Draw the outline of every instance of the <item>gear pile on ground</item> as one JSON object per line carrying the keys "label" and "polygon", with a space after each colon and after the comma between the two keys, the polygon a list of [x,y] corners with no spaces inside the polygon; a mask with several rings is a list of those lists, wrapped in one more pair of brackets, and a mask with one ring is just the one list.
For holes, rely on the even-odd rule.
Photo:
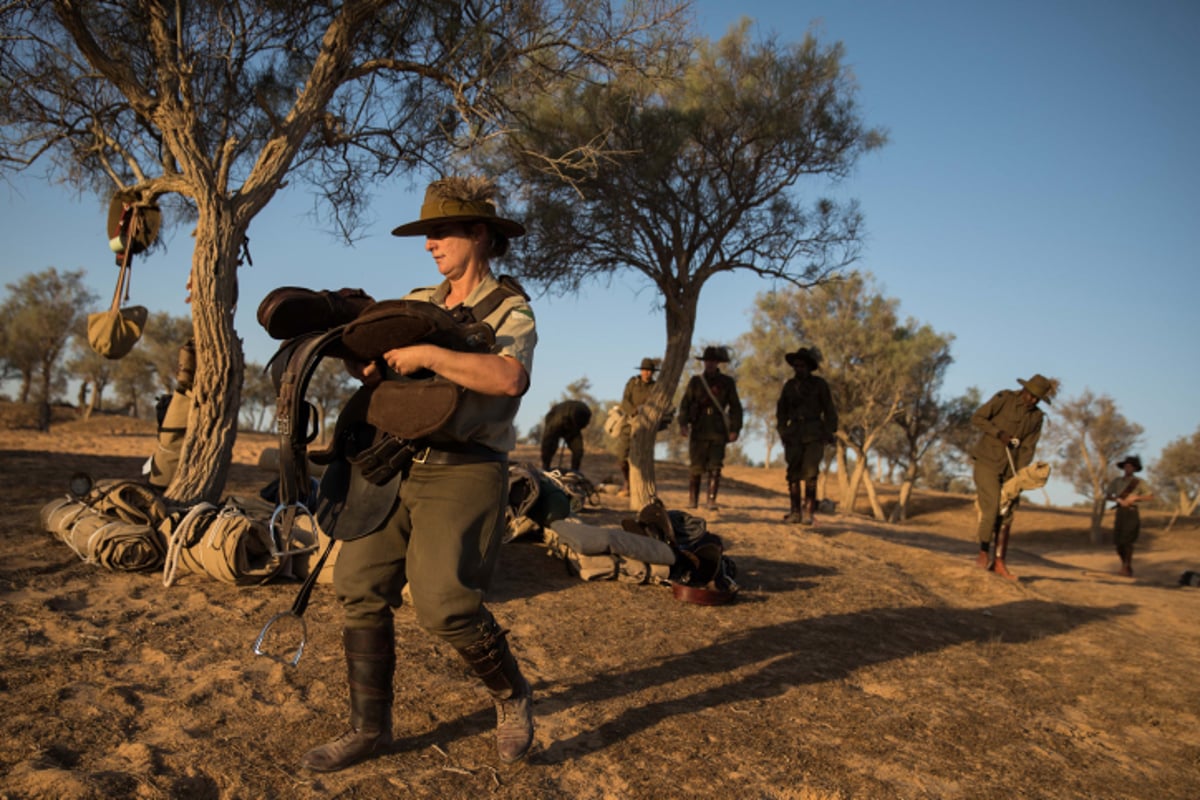
{"label": "gear pile on ground", "polygon": [[194,574],[237,585],[255,585],[277,578],[303,578],[307,573],[309,556],[316,548],[318,538],[312,526],[295,526],[290,541],[275,541],[270,519],[271,507],[262,500],[228,497],[219,505],[204,503],[174,510],[152,486],[129,480],[102,480],[84,494],[55,499],[41,508],[42,527],[72,549],[81,560],[110,570],[137,572],[163,570],[165,586],[171,586],[180,575]]}

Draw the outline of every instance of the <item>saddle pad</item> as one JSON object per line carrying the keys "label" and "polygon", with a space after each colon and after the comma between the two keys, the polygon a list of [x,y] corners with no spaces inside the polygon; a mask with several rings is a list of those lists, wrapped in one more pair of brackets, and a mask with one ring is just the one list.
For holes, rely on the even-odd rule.
{"label": "saddle pad", "polygon": [[572,519],[555,521],[551,527],[556,536],[566,545],[580,554],[589,555],[611,554],[624,556],[651,564],[661,564],[670,565],[675,563],[675,554],[669,545],[651,538],[611,527],[592,526]]}

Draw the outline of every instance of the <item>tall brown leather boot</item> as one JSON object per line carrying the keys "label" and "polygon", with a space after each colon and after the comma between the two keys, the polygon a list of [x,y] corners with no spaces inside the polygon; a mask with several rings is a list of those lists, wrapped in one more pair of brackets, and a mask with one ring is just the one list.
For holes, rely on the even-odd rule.
{"label": "tall brown leather boot", "polygon": [[701,475],[689,475],[689,508],[694,509],[698,507],[699,493],[700,489]]}
{"label": "tall brown leather boot", "polygon": [[481,626],[483,638],[474,644],[457,651],[488,689],[494,699],[497,715],[496,735],[498,755],[501,762],[512,763],[521,759],[527,754],[533,742],[532,689],[523,676],[507,642],[506,633],[492,620]]}
{"label": "tall brown leather boot", "polygon": [[789,494],[790,510],[788,514],[784,516],[784,521],[793,524],[797,524],[802,522],[802,501],[801,486],[799,481],[788,481],[787,485]]}
{"label": "tall brown leather boot", "polygon": [[995,559],[992,568],[996,574],[1008,580],[1017,581],[1019,577],[1007,570],[1006,563],[1006,556],[1007,546],[1011,530],[1011,521],[1005,523],[1001,526],[997,535],[995,555]]}
{"label": "tall brown leather boot", "polygon": [[341,770],[371,755],[386,749],[392,742],[393,679],[395,664],[395,644],[393,626],[390,620],[386,626],[344,629],[343,640],[348,669],[350,700],[350,730],[332,741],[308,751],[301,759],[301,766],[315,771],[326,772]]}
{"label": "tall brown leather boot", "polygon": [[707,506],[708,510],[718,510],[717,497],[720,484],[721,470],[709,471],[709,477],[707,495]]}
{"label": "tall brown leather boot", "polygon": [[814,525],[814,518],[817,502],[815,496],[809,496],[805,498],[804,503],[801,524],[809,526]]}

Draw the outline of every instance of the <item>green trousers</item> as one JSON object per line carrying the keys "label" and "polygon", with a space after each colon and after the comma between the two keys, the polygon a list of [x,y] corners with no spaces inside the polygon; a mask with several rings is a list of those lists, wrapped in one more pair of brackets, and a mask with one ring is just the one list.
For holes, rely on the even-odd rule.
{"label": "green trousers", "polygon": [[727,439],[698,438],[694,436],[689,439],[689,474],[693,476],[720,470],[723,466],[726,447],[728,443]]}
{"label": "green trousers", "polygon": [[[1006,480],[1013,475],[1007,463],[1000,467],[976,459],[974,466],[974,477],[977,493],[976,499],[981,516],[977,528],[977,537],[980,544],[989,543],[1002,522],[999,515],[1001,488]],[[1010,519],[1018,502],[1014,502],[1004,519]]]}
{"label": "green trousers", "polygon": [[784,443],[784,451],[786,466],[786,479],[789,483],[803,481],[816,481],[819,475],[825,449],[824,443],[819,441]]}
{"label": "green trousers", "polygon": [[382,529],[366,537],[341,543],[334,573],[334,587],[345,614],[346,628],[373,627],[384,624],[403,602],[401,592],[407,582],[419,625],[459,649],[475,644],[485,623],[493,619],[482,603],[494,573],[505,528],[508,487],[507,463],[484,462],[461,465],[414,464],[400,489],[398,499]]}

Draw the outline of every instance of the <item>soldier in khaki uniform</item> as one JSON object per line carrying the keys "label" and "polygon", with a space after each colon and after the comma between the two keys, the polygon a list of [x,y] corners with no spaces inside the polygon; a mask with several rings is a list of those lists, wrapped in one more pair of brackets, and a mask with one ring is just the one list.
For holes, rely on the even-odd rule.
{"label": "soldier in khaki uniform", "polygon": [[639,414],[642,407],[649,399],[656,384],[654,374],[659,368],[656,359],[648,357],[642,359],[638,374],[630,378],[626,383],[620,405],[625,415],[618,437],[618,454],[623,480],[623,485],[617,496],[625,497],[629,496],[629,478],[630,472],[629,459],[632,431],[632,420]]}
{"label": "soldier in khaki uniform", "polygon": [[[482,602],[492,578],[504,532],[508,485],[507,455],[515,443],[514,416],[527,389],[537,337],[533,315],[524,295],[513,292],[484,321],[495,329],[495,344],[489,353],[461,353],[423,342],[385,352],[386,376],[373,364],[352,368],[366,383],[405,378],[426,369],[464,388],[456,412],[440,430],[423,441],[386,522],[376,533],[342,543],[334,574],[335,591],[344,611],[344,643],[350,685],[350,731],[304,754],[302,765],[317,771],[339,770],[390,746],[395,656],[393,609],[403,604],[402,591],[407,583],[419,625],[453,646],[494,697],[497,713],[497,744],[500,761],[513,762],[525,756],[533,741],[532,694],[500,626]],[[488,265],[491,258],[505,255],[510,237],[524,234],[524,226],[496,215],[491,184],[481,179],[450,178],[430,184],[418,220],[394,229],[394,236],[422,235],[443,279],[440,284],[411,292],[405,299],[429,302],[446,309],[474,307],[500,285]]]}
{"label": "soldier in khaki uniform", "polygon": [[[784,518],[785,522],[812,525],[817,501],[817,480],[826,445],[834,443],[838,424],[838,416],[827,381],[811,373],[820,368],[820,353],[814,348],[802,348],[784,356],[796,374],[785,383],[777,403],[777,429],[784,447],[790,511]],[[801,498],[801,482],[803,486],[803,504]]]}
{"label": "soldier in khaki uniform", "polygon": [[1116,465],[1124,473],[1110,482],[1106,489],[1106,499],[1115,502],[1114,543],[1121,562],[1120,574],[1127,577],[1132,577],[1132,560],[1134,545],[1140,533],[1140,515],[1136,504],[1154,499],[1153,492],[1148,484],[1134,474],[1142,470],[1142,463],[1137,455],[1130,455]]}
{"label": "soldier in khaki uniform", "polygon": [[[972,416],[971,424],[983,434],[971,452],[974,463],[974,478],[977,489],[977,504],[980,515],[977,530],[979,549],[977,564],[1011,580],[1017,579],[1006,567],[1006,549],[1014,511],[1020,499],[1010,505],[1002,519],[1000,513],[1001,488],[1006,480],[1033,461],[1043,422],[1043,412],[1037,407],[1040,400],[1050,403],[1058,383],[1036,373],[1029,381],[1018,379],[1022,387],[1021,391],[1000,390]],[[996,542],[995,559],[989,566],[989,549],[994,538]]]}
{"label": "soldier in khaki uniform", "polygon": [[543,471],[550,471],[553,458],[559,447],[560,441],[565,442],[571,453],[570,469],[576,472],[580,470],[585,450],[583,432],[590,422],[592,415],[591,410],[584,401],[577,400],[567,400],[554,405],[543,419],[540,450]]}
{"label": "soldier in khaki uniform", "polygon": [[719,371],[720,364],[729,362],[728,351],[723,347],[708,346],[699,358],[703,363],[703,372],[690,378],[679,407],[680,433],[689,439],[689,508],[697,508],[702,477],[708,475],[707,506],[709,510],[717,510],[717,498],[726,446],[738,438],[742,425],[743,412],[734,378]]}

